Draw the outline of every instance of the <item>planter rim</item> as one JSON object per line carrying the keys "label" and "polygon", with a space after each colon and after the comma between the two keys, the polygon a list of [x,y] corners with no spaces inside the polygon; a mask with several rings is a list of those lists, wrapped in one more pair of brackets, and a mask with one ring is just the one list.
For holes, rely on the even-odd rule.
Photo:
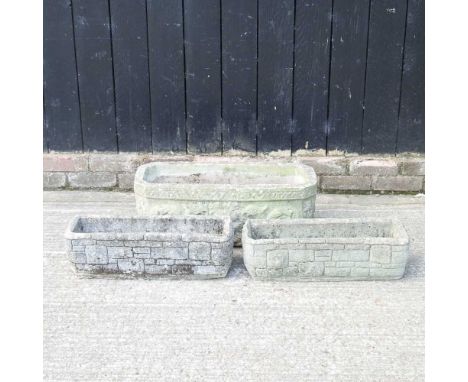
{"label": "planter rim", "polygon": [[[111,240],[134,241],[138,240],[159,241],[210,242],[222,243],[230,240],[233,235],[232,219],[228,216],[219,216],[175,215],[146,216],[136,215],[76,215],[69,223],[65,232],[65,239],[74,240],[81,240],[85,239],[96,240]],[[151,232],[144,231],[140,232],[74,232],[78,223],[82,219],[95,219],[99,220],[110,219],[116,219],[143,220],[150,221],[166,219],[183,220],[219,220],[223,222],[223,228],[221,234],[209,233],[183,233],[159,232],[155,231]]]}
{"label": "planter rim", "polygon": [[[153,162],[145,164],[139,167],[135,175],[134,190],[135,195],[141,196],[152,199],[159,199],[209,201],[219,200],[226,201],[253,201],[286,200],[299,200],[312,197],[316,194],[317,186],[317,177],[312,167],[304,165],[298,161],[288,162],[252,162],[228,163],[219,161],[215,162],[197,162],[181,161],[179,162]],[[246,184],[200,183],[196,184],[190,183],[158,183],[150,182],[145,179],[148,169],[156,166],[167,167],[197,166],[209,168],[215,166],[237,168],[255,168],[279,166],[283,168],[288,167],[301,173],[290,174],[304,177],[304,182],[299,184],[283,184],[260,183]]]}
{"label": "planter rim", "polygon": [[[248,219],[244,225],[243,230],[243,244],[259,245],[262,244],[350,244],[375,245],[407,245],[409,241],[408,235],[403,225],[398,219],[392,218],[324,218],[302,219]],[[306,226],[329,224],[330,223],[390,223],[392,226],[392,237],[376,237],[366,236],[355,238],[342,236],[344,237],[286,238],[279,238],[257,239],[252,238],[251,233],[252,225],[262,226],[267,226],[272,224],[285,226],[299,224]]]}

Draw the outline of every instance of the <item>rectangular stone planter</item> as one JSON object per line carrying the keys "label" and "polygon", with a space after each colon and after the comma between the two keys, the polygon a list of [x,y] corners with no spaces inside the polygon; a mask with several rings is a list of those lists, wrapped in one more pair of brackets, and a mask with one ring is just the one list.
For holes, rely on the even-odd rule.
{"label": "rectangular stone planter", "polygon": [[230,218],[200,217],[99,217],[88,216],[73,218],[65,234],[69,257],[77,271],[93,273],[113,273],[154,276],[180,276],[192,278],[214,278],[225,277],[231,264],[233,244],[233,232]]}
{"label": "rectangular stone planter", "polygon": [[281,279],[286,280],[330,281],[341,280],[383,280],[398,279],[403,276],[408,256],[409,242],[405,229],[398,220],[371,218],[355,219],[339,219],[318,218],[314,219],[268,220],[248,220],[243,229],[243,250],[245,266],[253,278],[263,280]]}
{"label": "rectangular stone planter", "polygon": [[240,244],[242,226],[247,218],[300,218],[312,217],[314,213],[317,182],[315,172],[311,167],[298,163],[251,162],[225,163],[216,163],[176,162],[178,163],[154,162],[139,167],[135,177],[134,189],[138,214],[150,215],[224,215],[229,214],[233,222],[236,245]]}

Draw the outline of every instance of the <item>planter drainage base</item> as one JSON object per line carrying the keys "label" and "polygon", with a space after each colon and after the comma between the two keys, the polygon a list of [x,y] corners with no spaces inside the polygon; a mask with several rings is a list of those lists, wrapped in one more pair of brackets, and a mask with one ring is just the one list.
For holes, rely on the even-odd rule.
{"label": "planter drainage base", "polygon": [[67,240],[69,258],[78,272],[89,274],[111,274],[197,278],[206,279],[224,277],[228,271],[232,261],[233,232],[230,218],[202,217],[95,217],[74,217],[67,230],[65,236]]}
{"label": "planter drainage base", "polygon": [[356,280],[388,280],[401,278],[404,273],[408,256],[409,239],[404,228],[397,220],[366,218],[368,219],[317,219],[265,220],[248,220],[243,229],[243,241],[244,262],[249,273],[254,279],[267,280],[321,281]]}

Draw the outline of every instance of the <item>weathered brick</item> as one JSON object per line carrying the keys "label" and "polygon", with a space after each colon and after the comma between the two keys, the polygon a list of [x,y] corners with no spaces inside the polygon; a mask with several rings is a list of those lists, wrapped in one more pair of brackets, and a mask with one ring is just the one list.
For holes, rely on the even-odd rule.
{"label": "weathered brick", "polygon": [[369,259],[369,251],[365,250],[334,250],[332,255],[333,261],[353,261],[351,262],[360,261],[368,261]]}
{"label": "weathered brick", "polygon": [[371,262],[380,263],[390,263],[391,255],[391,247],[388,245],[373,245],[370,250],[370,260]]}
{"label": "weathered brick", "polygon": [[350,272],[350,268],[330,268],[326,267],[324,271],[324,275],[326,276],[335,277],[343,277],[348,276]]}
{"label": "weathered brick", "polygon": [[178,247],[170,248],[165,247],[163,248],[151,248],[151,257],[154,258],[161,259],[159,258],[176,259],[187,259],[188,257],[188,248],[176,248]]}
{"label": "weathered brick", "polygon": [[371,268],[370,271],[370,276],[372,277],[376,277],[389,278],[387,277],[396,278],[400,278],[403,276],[404,272],[404,268]]}
{"label": "weathered brick", "polygon": [[135,174],[133,173],[120,173],[122,174],[117,174],[118,181],[118,185],[119,189],[126,190],[133,190],[134,186],[134,180]]}
{"label": "weathered brick", "polygon": [[135,172],[139,164],[138,158],[136,154],[91,154],[89,157],[89,170],[93,172]]}
{"label": "weathered brick", "polygon": [[332,250],[316,250],[315,253],[315,260],[318,261],[326,261],[331,260],[332,256]]}
{"label": "weathered brick", "polygon": [[351,268],[351,274],[349,274],[353,277],[365,277],[369,276],[369,268],[361,268],[355,267],[357,268]]}
{"label": "weathered brick", "polygon": [[374,177],[372,184],[372,189],[379,191],[400,191],[417,192],[422,190],[423,186],[423,176],[389,176],[387,177]]}
{"label": "weathered brick", "polygon": [[274,278],[279,277],[281,277],[283,274],[283,269],[281,268],[268,268],[268,277]]}
{"label": "weathered brick", "polygon": [[395,264],[401,264],[406,263],[409,254],[407,250],[400,251],[396,251],[392,250],[391,261]]}
{"label": "weathered brick", "polygon": [[372,178],[365,176],[320,176],[320,186],[322,190],[326,191],[343,190],[366,191],[371,190],[371,184]]}
{"label": "weathered brick", "polygon": [[256,276],[261,277],[266,277],[267,275],[267,270],[264,268],[257,268],[255,271]]}
{"label": "weathered brick", "polygon": [[398,174],[398,165],[396,161],[392,159],[355,159],[350,161],[349,170],[350,175],[382,175],[389,176]]}
{"label": "weathered brick", "polygon": [[110,188],[115,187],[117,183],[116,174],[112,173],[104,172],[98,172],[94,173],[88,172],[79,172],[75,173],[69,173],[68,176],[70,186],[74,188]]}
{"label": "weathered brick", "polygon": [[400,174],[410,176],[421,176],[425,175],[425,159],[421,158],[404,158],[400,159]]}
{"label": "weathered brick", "polygon": [[336,267],[340,268],[343,267],[353,267],[354,265],[354,263],[352,262],[342,261],[344,262],[336,262]]}
{"label": "weathered brick", "polygon": [[107,248],[104,246],[99,246],[94,245],[90,246],[86,246],[85,248],[85,252],[88,265],[89,264],[106,264],[108,263],[108,259]]}
{"label": "weathered brick", "polygon": [[314,252],[311,250],[290,250],[289,253],[289,261],[292,262],[302,262],[313,261],[314,259]]}
{"label": "weathered brick", "polygon": [[51,189],[62,188],[66,186],[66,175],[65,173],[57,172],[44,172],[43,175],[43,188],[46,189]]}
{"label": "weathered brick", "polygon": [[266,257],[259,257],[247,256],[249,257],[244,257],[244,261],[246,265],[246,266],[254,268],[265,268],[266,266]]}
{"label": "weathered brick", "polygon": [[144,261],[141,259],[118,259],[118,267],[120,271],[125,272],[136,272],[140,273],[144,271],[145,267],[144,265]]}
{"label": "weathered brick", "polygon": [[211,251],[211,247],[210,243],[200,242],[194,242],[189,244],[189,257],[190,259],[201,260],[208,260],[210,259]]}
{"label": "weathered brick", "polygon": [[108,256],[113,259],[122,258],[132,257],[133,255],[131,248],[125,247],[108,247]]}
{"label": "weathered brick", "polygon": [[145,272],[151,274],[159,274],[161,275],[168,274],[172,273],[172,266],[170,265],[146,265],[145,268]]}
{"label": "weathered brick", "polygon": [[286,250],[275,250],[271,251],[267,251],[267,264],[268,268],[273,268],[286,267],[288,264],[288,251]]}
{"label": "weathered brick", "polygon": [[88,159],[87,155],[81,154],[43,154],[43,172],[73,172],[88,171]]}
{"label": "weathered brick", "polygon": [[300,276],[322,276],[324,272],[325,267],[324,263],[320,262],[308,262],[304,263],[299,263],[298,266],[298,272]]}
{"label": "weathered brick", "polygon": [[303,159],[301,163],[311,166],[318,175],[345,175],[347,170],[347,159],[342,157],[310,157],[312,158]]}

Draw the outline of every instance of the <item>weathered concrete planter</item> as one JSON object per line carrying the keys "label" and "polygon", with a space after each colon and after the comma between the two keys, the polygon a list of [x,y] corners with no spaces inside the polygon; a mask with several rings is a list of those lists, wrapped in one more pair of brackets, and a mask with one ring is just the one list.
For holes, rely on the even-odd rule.
{"label": "weathered concrete planter", "polygon": [[198,217],[89,217],[77,217],[72,220],[65,234],[67,241],[69,257],[77,271],[96,273],[115,273],[160,276],[180,276],[196,278],[213,278],[224,277],[228,271],[232,261],[233,232],[230,218]]}
{"label": "weathered concrete planter", "polygon": [[222,215],[229,214],[233,222],[236,244],[240,244],[242,226],[247,218],[291,218],[312,217],[315,209],[316,183],[316,175],[312,168],[298,163],[274,163],[270,162],[238,163],[207,163],[185,162],[171,163],[155,162],[140,166],[136,173],[134,187],[137,210],[139,214],[186,215]]}
{"label": "weathered concrete planter", "polygon": [[243,229],[243,242],[244,262],[251,276],[256,279],[313,280],[373,280],[398,279],[403,276],[408,256],[408,236],[403,226],[397,220],[371,218],[359,219],[337,219],[319,218],[317,219],[268,220],[248,220]]}

